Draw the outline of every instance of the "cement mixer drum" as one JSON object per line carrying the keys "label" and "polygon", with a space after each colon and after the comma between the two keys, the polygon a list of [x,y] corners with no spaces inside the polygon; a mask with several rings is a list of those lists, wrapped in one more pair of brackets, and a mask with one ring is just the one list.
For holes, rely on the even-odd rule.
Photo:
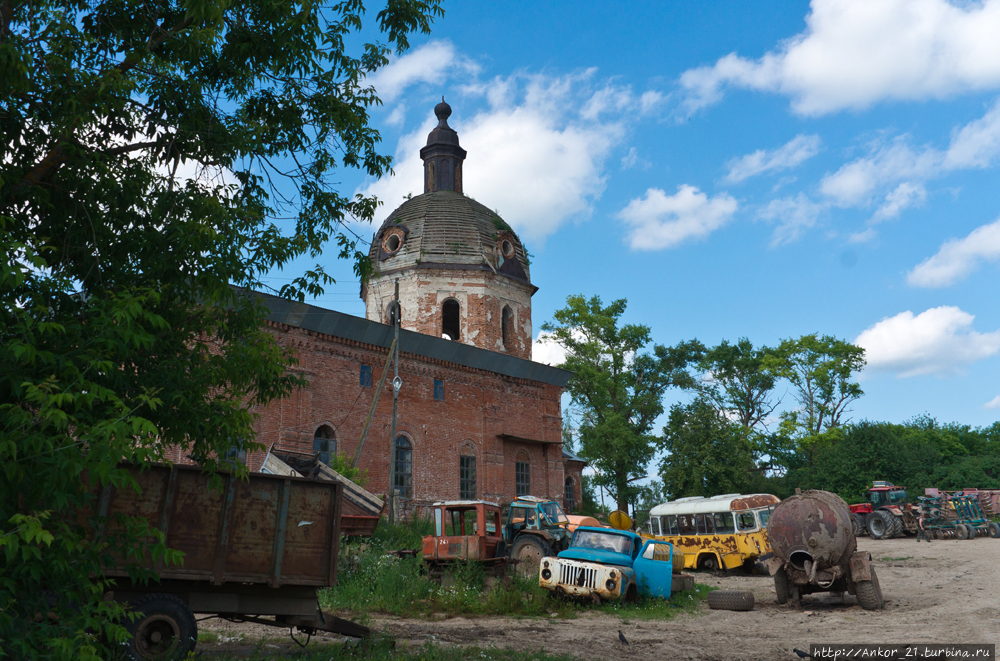
{"label": "cement mixer drum", "polygon": [[796,569],[806,571],[807,561],[816,565],[816,569],[823,570],[848,563],[857,546],[850,511],[845,501],[834,493],[818,490],[809,490],[789,497],[776,506],[768,524],[768,537],[775,555]]}

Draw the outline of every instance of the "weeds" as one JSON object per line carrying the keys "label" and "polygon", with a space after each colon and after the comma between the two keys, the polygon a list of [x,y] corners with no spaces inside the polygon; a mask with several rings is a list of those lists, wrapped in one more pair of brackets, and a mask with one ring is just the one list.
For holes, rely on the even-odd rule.
{"label": "weeds", "polygon": [[567,655],[549,655],[542,650],[527,652],[489,647],[441,647],[431,643],[408,649],[396,649],[390,639],[377,639],[369,642],[328,645],[312,645],[308,648],[296,653],[282,652],[279,657],[272,654],[257,652],[250,655],[225,655],[215,658],[221,661],[268,661],[291,658],[301,661],[344,661],[358,659],[364,659],[372,661],[462,661],[466,659],[479,659],[485,661],[528,661],[536,659],[544,661],[568,661],[575,658]]}

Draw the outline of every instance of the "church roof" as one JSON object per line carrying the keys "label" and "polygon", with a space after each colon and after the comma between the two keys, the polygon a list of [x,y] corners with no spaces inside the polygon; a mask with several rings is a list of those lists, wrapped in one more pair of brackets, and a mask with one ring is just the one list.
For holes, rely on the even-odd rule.
{"label": "church roof", "polygon": [[[539,363],[449,340],[407,330],[400,330],[400,351],[512,377],[564,387],[572,375],[571,372]],[[311,305],[288,300],[259,292],[252,292],[260,297],[268,308],[270,321],[388,349],[392,345],[393,335],[392,326]]]}
{"label": "church roof", "polygon": [[[529,265],[525,249],[513,231],[497,213],[484,205],[458,192],[446,190],[439,190],[413,197],[405,202],[388,217],[376,234],[370,254],[374,266],[381,275],[412,268],[488,270],[530,284]],[[391,250],[395,244],[386,244],[386,238],[391,234],[400,235],[394,228],[402,231],[397,249]]]}

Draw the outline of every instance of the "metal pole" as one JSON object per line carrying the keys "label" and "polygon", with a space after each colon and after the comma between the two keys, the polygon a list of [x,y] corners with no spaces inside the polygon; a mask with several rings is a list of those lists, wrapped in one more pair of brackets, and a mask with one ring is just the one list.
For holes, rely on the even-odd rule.
{"label": "metal pole", "polygon": [[401,320],[401,309],[399,303],[399,283],[397,278],[395,284],[394,299],[392,305],[393,309],[394,339],[394,351],[390,356],[394,362],[393,396],[390,439],[390,459],[389,522],[395,524],[397,515],[395,510],[396,500],[396,465],[395,446],[397,423],[397,412],[398,396],[401,383],[398,375],[399,351],[399,332]]}

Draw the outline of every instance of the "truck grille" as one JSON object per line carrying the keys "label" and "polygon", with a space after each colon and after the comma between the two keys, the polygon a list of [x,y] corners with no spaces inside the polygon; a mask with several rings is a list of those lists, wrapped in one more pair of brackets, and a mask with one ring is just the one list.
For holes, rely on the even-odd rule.
{"label": "truck grille", "polygon": [[564,565],[560,566],[560,579],[558,583],[593,589],[597,589],[597,570],[589,568]]}

